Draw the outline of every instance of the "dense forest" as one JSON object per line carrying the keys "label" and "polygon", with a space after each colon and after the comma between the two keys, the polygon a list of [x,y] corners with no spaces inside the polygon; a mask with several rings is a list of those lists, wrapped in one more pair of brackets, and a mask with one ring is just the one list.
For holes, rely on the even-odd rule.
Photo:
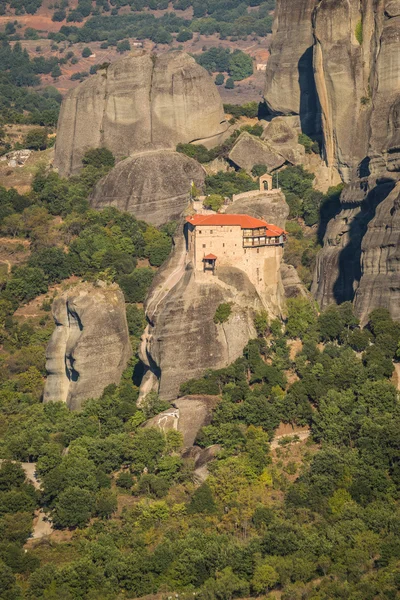
{"label": "dense forest", "polygon": [[[400,415],[397,389],[392,384],[393,363],[399,356],[400,328],[383,309],[374,310],[366,327],[361,329],[349,302],[320,313],[311,298],[289,299],[286,321],[270,320],[265,312],[253,314],[257,337],[245,346],[242,357],[226,368],[183,383],[180,394],[207,394],[218,399],[211,423],[200,430],[196,444],[219,449],[209,467],[210,475],[203,484],[195,478],[193,459],[181,457],[182,434],[141,427],[145,420],[169,406],[154,393],[149,394],[139,409],[134,374],[138,359],[135,354],[118,386],[108,386],[100,399],[86,401],[81,411],[71,412],[61,403],[42,404],[45,346],[53,329],[48,288],[73,276],[89,280],[118,281],[125,295],[131,344],[136,348],[145,325],[142,303],[155,272],[169,254],[174,223],[158,230],[114,209],[91,211],[86,200],[93,186],[115,163],[112,154],[105,149],[88,151],[80,174],[66,181],[54,173],[38,170],[30,193],[23,195],[1,188],[0,232],[20,242],[22,259],[1,281],[0,454],[3,459],[0,470],[0,594],[2,598],[122,599],[154,594],[222,600],[251,595],[273,597],[276,590],[283,600],[392,599],[398,597],[400,556],[398,494],[400,485],[399,452]],[[292,215],[316,223],[327,200],[324,196],[313,202],[312,178],[303,170],[293,166],[282,173],[282,187],[297,198],[291,202]],[[32,531],[32,513],[41,506],[58,530],[70,533],[64,540],[37,542],[26,551],[23,547]],[[252,188],[254,181],[248,174],[231,172],[207,177],[206,186],[214,195]],[[287,434],[272,449],[270,442],[281,422],[309,428],[308,441]],[[21,322],[14,312],[39,295],[42,299],[41,316]],[[34,461],[42,484],[40,491],[27,482],[18,462]],[[230,305],[219,306],[214,319],[220,323],[230,316]],[[148,260],[148,266],[137,267],[138,260]],[[294,231],[297,220],[288,221]]]}
{"label": "dense forest", "polygon": [[[0,267],[0,597],[5,600],[122,600],[147,596],[161,600],[227,600],[256,597],[272,600],[399,600],[400,583],[400,410],[397,371],[400,354],[400,327],[383,308],[374,310],[362,328],[349,302],[321,311],[309,295],[289,299],[284,319],[272,319],[264,312],[253,312],[256,336],[248,342],[241,357],[224,369],[209,371],[182,384],[179,395],[206,395],[214,403],[210,422],[197,433],[196,446],[214,450],[206,478],[199,478],[191,455],[183,452],[182,433],[143,427],[146,421],[171,406],[152,391],[138,408],[140,366],[137,349],[146,324],[143,302],[156,274],[170,254],[177,223],[157,228],[113,208],[95,212],[87,201],[96,183],[114,167],[115,159],[106,148],[87,151],[79,174],[67,179],[37,163],[28,193],[0,185],[0,235],[11,260]],[[0,151],[25,148],[40,152],[54,144],[54,130],[62,97],[53,86],[39,86],[41,75],[58,79],[61,66],[79,61],[67,44],[98,42],[127,51],[127,38],[149,39],[158,44],[189,41],[197,33],[231,39],[270,33],[275,2],[174,0],[173,12],[152,14],[168,7],[166,0],[80,0],[74,9],[65,0],[52,6],[54,22],[68,21],[51,39],[67,46],[62,58],[31,56],[21,47],[19,26],[10,22],[0,37]],[[46,346],[54,328],[51,303],[63,287],[81,281],[118,283],[124,294],[133,355],[118,386],[108,385],[100,398],[86,400],[81,411],[69,411],[63,403],[42,403]],[[328,220],[338,212],[341,185],[322,193],[313,187],[314,175],[301,166],[287,166],[278,176],[290,210],[284,260],[295,267],[307,289],[309,285]],[[177,150],[205,165],[216,159],[226,159],[242,131],[260,138],[264,128],[255,119],[265,117],[265,106],[250,102],[241,106],[224,105],[235,131],[222,145],[210,150],[201,145],[179,144]],[[227,196],[259,188],[257,178],[267,170],[261,163],[250,172],[230,170],[207,175],[204,190],[191,190],[194,197],[205,191],[210,208],[218,209]],[[232,82],[248,77],[252,66],[246,53],[213,46],[195,57],[211,73],[228,75]],[[0,14],[36,14],[41,0],[16,0],[11,3],[0,2]],[[55,528],[52,537],[32,540],[33,518],[40,508]],[[29,125],[22,140],[11,147],[4,129],[10,124]],[[41,489],[30,484],[20,463],[35,463]],[[231,316],[232,305],[224,302],[215,311],[214,322],[220,326]],[[318,142],[300,134],[299,140],[308,154],[320,154]],[[34,29],[23,36],[33,40],[40,36]],[[89,72],[79,72],[72,77],[84,79]]]}

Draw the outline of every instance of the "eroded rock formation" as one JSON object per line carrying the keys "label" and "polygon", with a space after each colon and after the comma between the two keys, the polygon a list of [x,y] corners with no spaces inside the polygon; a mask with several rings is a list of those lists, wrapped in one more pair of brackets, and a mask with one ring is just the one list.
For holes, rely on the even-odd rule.
{"label": "eroded rock formation", "polygon": [[318,0],[278,0],[275,15],[271,53],[267,68],[265,92],[265,100],[272,113],[287,115],[301,115],[302,129],[307,133],[315,132],[318,127],[318,105],[312,69],[313,51],[313,39],[312,14]]}
{"label": "eroded rock formation", "polygon": [[46,353],[46,367],[48,374],[44,392],[44,402],[55,401],[65,402],[71,410],[79,409],[86,398],[99,398],[105,387],[110,384],[118,384],[132,352],[130,345],[123,294],[116,284],[108,285],[102,281],[96,284],[82,283],[70,288],[55,299],[51,308],[56,327],[49,342]]}
{"label": "eroded rock formation", "polygon": [[241,134],[232,149],[229,155],[229,159],[239,167],[244,169],[250,172],[254,165],[265,165],[269,173],[287,164],[298,165],[304,162],[305,154],[305,150],[303,146],[298,143],[298,132],[288,118],[282,117],[276,117],[266,126],[260,139],[246,132]]}
{"label": "eroded rock formation", "polygon": [[200,190],[204,184],[205,172],[198,162],[180,153],[166,150],[157,150],[136,154],[118,163],[112,171],[97,184],[91,199],[91,205],[97,209],[112,206],[132,214],[138,219],[142,219],[157,226],[180,217],[188,204],[192,181]]}
{"label": "eroded rock formation", "polygon": [[[266,307],[274,316],[280,314],[283,302],[283,286],[279,284],[266,288],[264,298],[260,297],[244,272],[236,268],[220,267],[214,277],[195,273],[187,258],[185,237],[181,235],[176,238],[173,253],[156,275],[145,306],[149,324],[143,336],[139,354],[147,369],[141,387],[141,397],[152,390],[158,391],[161,397],[170,400],[176,399],[181,383],[189,379],[202,376],[207,368],[216,369],[226,367],[239,357],[248,341],[256,335],[253,322],[254,313]],[[220,324],[214,323],[215,310],[222,303],[231,303],[232,312],[227,322]]]}
{"label": "eroded rock formation", "polygon": [[187,54],[180,52],[174,52],[155,56],[138,49],[105,68],[68,93],[63,101],[58,125],[55,164],[61,175],[67,176],[80,169],[82,156],[89,148],[108,147],[117,158],[127,157],[136,152],[148,149],[163,148],[175,148],[177,143],[197,142],[217,146],[228,128],[219,94],[210,75]]}
{"label": "eroded rock formation", "polygon": [[202,427],[211,423],[213,409],[215,408],[219,400],[219,396],[185,396],[173,401],[173,406],[169,409],[160,413],[146,422],[146,427],[156,427],[165,432],[171,430],[175,430],[182,433],[184,450],[193,446],[197,437],[199,431]]}
{"label": "eroded rock formation", "polygon": [[[324,247],[318,258],[312,290],[323,307],[330,303],[354,299],[356,311],[364,322],[372,309],[378,306],[388,307],[395,318],[400,318],[397,308],[400,279],[396,265],[398,238],[397,209],[397,182],[400,178],[400,63],[399,43],[400,35],[400,3],[396,0],[279,0],[271,60],[268,68],[265,94],[267,103],[274,114],[299,114],[301,123],[309,123],[308,88],[301,83],[313,75],[320,111],[325,160],[333,172],[338,171],[346,185],[336,215],[329,223],[324,234]],[[308,42],[312,48],[313,60],[308,62],[308,78],[304,73],[295,59]]]}

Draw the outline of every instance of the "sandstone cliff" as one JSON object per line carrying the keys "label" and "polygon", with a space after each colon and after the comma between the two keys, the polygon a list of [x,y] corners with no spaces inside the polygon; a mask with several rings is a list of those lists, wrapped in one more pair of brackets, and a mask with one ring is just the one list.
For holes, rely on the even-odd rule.
{"label": "sandstone cliff", "polygon": [[180,153],[166,150],[157,150],[136,154],[118,163],[112,171],[97,184],[90,201],[92,206],[97,209],[112,206],[132,214],[138,219],[144,220],[157,226],[179,218],[188,205],[192,181],[200,190],[203,186],[205,178],[205,171],[198,162]]}
{"label": "sandstone cliff", "polygon": [[[266,288],[264,298],[260,297],[244,272],[236,268],[220,267],[216,276],[195,273],[187,259],[185,238],[182,234],[176,238],[173,253],[157,274],[145,304],[146,313],[149,324],[143,336],[139,354],[147,369],[141,388],[141,397],[152,390],[158,391],[162,398],[170,400],[176,398],[181,384],[188,379],[201,376],[207,368],[216,369],[226,367],[240,356],[247,341],[256,335],[253,323],[253,314],[265,307],[273,315],[282,314],[283,288],[281,284],[275,285],[272,289]],[[222,324],[215,324],[213,318],[219,304],[228,302],[232,304],[232,313],[228,321]]]}
{"label": "sandstone cliff", "polygon": [[90,148],[105,146],[111,150],[117,158],[128,157],[133,153],[147,149],[164,148],[174,148],[178,142],[195,142],[216,145],[220,142],[227,128],[221,100],[217,89],[208,73],[188,55],[181,52],[173,52],[155,56],[138,49],[94,75],[67,94],[63,102],[58,123],[55,165],[62,176],[67,176],[79,169],[83,155]]}
{"label": "sandstone cliff", "polygon": [[315,132],[318,128],[318,107],[315,86],[312,69],[313,45],[312,12],[319,0],[278,0],[276,7],[270,58],[268,62],[264,97],[269,108],[273,114],[294,115],[301,115],[302,129],[307,133]]}
{"label": "sandstone cliff", "polygon": [[298,165],[303,163],[305,158],[305,151],[304,147],[298,143],[298,134],[297,129],[287,122],[286,117],[276,117],[267,125],[261,137],[261,139],[246,132],[241,134],[229,154],[229,159],[239,167],[244,169],[250,172],[254,165],[265,165],[270,173],[286,164]]}
{"label": "sandstone cliff", "polygon": [[[318,258],[312,290],[321,305],[354,299],[356,311],[364,322],[369,312],[377,306],[387,306],[398,319],[396,307],[399,281],[394,258],[398,235],[396,195],[394,188],[400,177],[400,57],[399,51],[400,21],[400,3],[396,0],[279,0],[271,60],[268,67],[265,93],[267,104],[275,114],[299,114],[302,125],[309,122],[308,89],[303,83],[313,76],[317,95],[323,135],[323,153],[332,174],[338,171],[346,185],[338,211],[323,233],[324,247]],[[312,48],[313,60],[308,62],[308,77],[304,77],[305,62],[295,61],[308,43]]]}
{"label": "sandstone cliff", "polygon": [[56,298],[53,303],[52,312],[56,327],[49,342],[46,353],[46,367],[48,374],[44,392],[44,402],[55,401],[65,402],[71,410],[79,409],[85,399],[99,397],[106,386],[113,383],[118,384],[132,352],[130,344],[125,309],[125,302],[122,292],[116,284],[108,285],[100,281],[98,284],[83,283],[69,289]]}

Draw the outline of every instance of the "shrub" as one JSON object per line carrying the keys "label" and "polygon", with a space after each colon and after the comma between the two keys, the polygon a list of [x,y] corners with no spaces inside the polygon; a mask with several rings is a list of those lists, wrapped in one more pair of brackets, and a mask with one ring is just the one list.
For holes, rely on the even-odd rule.
{"label": "shrub", "polygon": [[267,166],[263,164],[257,164],[255,165],[254,165],[251,171],[253,176],[258,178],[266,173],[267,173]]}
{"label": "shrub", "polygon": [[88,150],[84,155],[82,161],[84,165],[90,165],[98,169],[104,166],[113,168],[115,164],[115,159],[111,151],[106,148],[97,148]]}
{"label": "shrub", "polygon": [[178,42],[185,42],[192,39],[193,38],[193,34],[191,31],[187,30],[181,30],[178,34],[176,39],[177,39]]}
{"label": "shrub", "polygon": [[129,489],[132,487],[133,483],[133,479],[132,475],[128,472],[127,473],[126,471],[119,474],[116,481],[117,486],[124,489]]}
{"label": "shrub", "polygon": [[362,45],[363,41],[363,24],[361,19],[357,24],[355,30],[355,36],[359,44]]}
{"label": "shrub", "polygon": [[213,210],[217,212],[220,210],[224,203],[224,197],[220,195],[216,194],[212,194],[208,196],[207,196],[203,202],[203,204],[205,208]]}
{"label": "shrub", "polygon": [[143,302],[145,298],[154,276],[153,270],[149,268],[138,268],[130,274],[121,276],[118,282],[124,294],[126,301],[130,303]]}
{"label": "shrub", "polygon": [[26,148],[34,150],[44,150],[47,146],[48,134],[46,129],[37,128],[29,131],[25,138],[24,144]]}
{"label": "shrub", "polygon": [[122,53],[126,52],[131,50],[131,48],[129,40],[123,40],[117,43],[117,52]]}
{"label": "shrub", "polygon": [[221,303],[217,308],[214,317],[214,323],[219,324],[217,323],[222,324],[228,320],[230,316],[232,311],[231,304],[229,303]]}

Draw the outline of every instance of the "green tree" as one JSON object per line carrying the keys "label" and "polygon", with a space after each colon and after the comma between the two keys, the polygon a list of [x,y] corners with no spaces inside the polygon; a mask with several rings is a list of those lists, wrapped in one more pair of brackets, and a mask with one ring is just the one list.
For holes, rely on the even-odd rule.
{"label": "green tree", "polygon": [[52,69],[51,72],[51,76],[55,79],[59,78],[62,74],[61,70],[59,65],[55,65]]}
{"label": "green tree", "polygon": [[88,47],[84,47],[82,51],[82,56],[83,58],[87,58],[91,56],[92,52],[90,48]]}
{"label": "green tree", "polygon": [[124,489],[128,489],[132,488],[133,484],[133,478],[132,476],[129,472],[125,471],[119,474],[116,481],[117,486]]}
{"label": "green tree", "polygon": [[317,315],[315,307],[309,299],[301,297],[288,299],[287,304],[288,311],[286,327],[286,334],[291,338],[297,338],[295,337],[303,338],[308,333],[314,329],[317,321]]}
{"label": "green tree", "polygon": [[131,50],[131,48],[129,40],[123,40],[117,43],[117,52],[121,53],[122,54],[123,53]]}
{"label": "green tree", "polygon": [[231,304],[229,303],[221,303],[217,308],[214,317],[214,323],[219,324],[226,322],[229,318],[231,314],[232,310]]}
{"label": "green tree", "polygon": [[225,201],[223,196],[222,196],[218,194],[211,194],[207,196],[206,196],[203,202],[204,207],[208,209],[210,209],[216,212],[218,212],[224,204]]}
{"label": "green tree", "polygon": [[251,76],[253,73],[253,62],[251,57],[240,50],[234,50],[229,59],[229,69],[228,67],[229,74],[234,81],[239,81]]}
{"label": "green tree", "polygon": [[196,489],[194,493],[188,506],[188,513],[191,514],[201,513],[204,514],[214,514],[216,511],[216,507],[215,503],[211,489],[207,483],[203,483],[201,486]]}
{"label": "green tree", "polygon": [[82,161],[84,165],[92,166],[98,169],[103,167],[107,167],[111,168],[115,166],[115,159],[111,151],[103,147],[104,148],[89,149],[84,155]]}
{"label": "green tree", "polygon": [[141,336],[145,328],[146,324],[145,314],[143,309],[138,307],[134,304],[128,304],[126,307],[126,312],[129,331],[130,335],[137,337]]}
{"label": "green tree", "polygon": [[218,73],[216,76],[215,80],[215,84],[219,86],[224,84],[225,78],[223,74],[222,73]]}
{"label": "green tree", "polygon": [[277,571],[271,566],[266,562],[258,564],[255,568],[254,573],[252,580],[252,585],[255,591],[260,594],[263,593],[267,593],[271,589],[275,587],[279,581],[279,576]]}
{"label": "green tree", "polygon": [[10,490],[15,487],[20,487],[24,482],[26,477],[24,471],[22,467],[19,463],[14,463],[10,461],[5,461],[1,463],[0,472],[0,491]]}
{"label": "green tree", "polygon": [[109,519],[117,509],[117,498],[115,494],[110,490],[106,489],[101,489],[98,493],[96,498],[95,509],[95,515],[103,519]]}
{"label": "green tree", "polygon": [[234,79],[232,77],[228,77],[225,83],[225,88],[228,89],[234,89],[235,85],[234,83]]}
{"label": "green tree", "polygon": [[38,268],[42,269],[49,283],[59,282],[69,277],[71,273],[70,264],[69,266],[68,256],[61,248],[54,247],[40,249],[31,255],[28,262],[28,265],[33,268]]}
{"label": "green tree", "polygon": [[92,494],[89,490],[76,487],[68,487],[61,493],[55,506],[53,517],[53,522],[56,527],[64,528],[83,527],[87,524],[92,514],[93,508],[93,498]]}
{"label": "green tree", "polygon": [[29,131],[26,136],[24,142],[24,146],[29,149],[36,150],[45,150],[47,146],[48,138],[48,134],[46,129],[37,128]]}
{"label": "green tree", "polygon": [[154,272],[149,268],[138,268],[128,275],[123,275],[119,278],[118,282],[124,294],[126,301],[130,303],[143,302],[145,298],[154,276]]}
{"label": "green tree", "polygon": [[176,39],[177,39],[178,42],[182,43],[187,41],[193,39],[193,33],[190,31],[186,29],[182,29],[178,34]]}

